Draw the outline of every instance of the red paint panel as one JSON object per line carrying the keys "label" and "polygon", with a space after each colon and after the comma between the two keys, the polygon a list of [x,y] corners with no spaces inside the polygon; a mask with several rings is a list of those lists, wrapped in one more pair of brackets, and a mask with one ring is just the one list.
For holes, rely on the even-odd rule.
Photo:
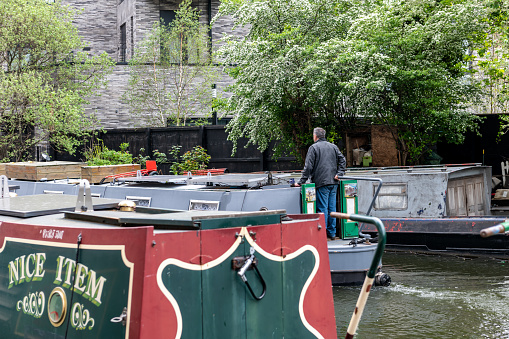
{"label": "red paint panel", "polygon": [[282,248],[281,231],[281,224],[275,224],[273,225],[259,226],[247,228],[248,232],[255,232],[256,234],[252,236],[258,246],[259,246],[265,251],[269,253],[274,255],[281,256],[283,252]]}
{"label": "red paint panel", "polygon": [[[324,338],[337,338],[336,327],[330,325],[336,323],[335,318],[329,260],[326,235],[324,214],[310,215],[311,218],[319,216],[319,219],[311,219],[305,220],[299,215],[288,215],[295,221],[282,224],[282,247],[283,255],[287,255],[308,244],[316,248],[319,254],[320,264],[317,272],[313,280],[309,286],[304,299],[304,315],[311,326],[321,333]],[[321,229],[317,228],[320,223]]]}
{"label": "red paint panel", "polygon": [[193,264],[200,264],[199,260],[200,246],[201,241],[200,232],[194,231],[162,233],[151,236],[146,243],[147,259],[144,275],[145,279],[145,283],[143,289],[143,297],[141,327],[141,333],[139,338],[144,339],[167,338],[175,338],[177,331],[177,325],[176,314],[170,302],[162,292],[157,283],[157,272],[159,267],[163,261],[169,258],[173,258],[185,262]]}
{"label": "red paint panel", "polygon": [[207,263],[216,259],[225,253],[234,244],[237,239],[236,234],[241,232],[241,228],[227,228],[225,229],[221,229],[207,230],[201,231],[201,250],[196,253],[200,253],[200,262],[202,265]]}

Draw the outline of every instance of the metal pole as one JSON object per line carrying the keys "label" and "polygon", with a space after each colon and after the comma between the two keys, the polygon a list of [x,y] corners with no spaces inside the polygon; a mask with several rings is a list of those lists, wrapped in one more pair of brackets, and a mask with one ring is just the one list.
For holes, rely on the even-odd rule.
{"label": "metal pole", "polygon": [[501,233],[502,234],[509,231],[509,221],[507,221],[500,224],[487,228],[481,230],[480,233],[481,237],[485,238],[488,237]]}

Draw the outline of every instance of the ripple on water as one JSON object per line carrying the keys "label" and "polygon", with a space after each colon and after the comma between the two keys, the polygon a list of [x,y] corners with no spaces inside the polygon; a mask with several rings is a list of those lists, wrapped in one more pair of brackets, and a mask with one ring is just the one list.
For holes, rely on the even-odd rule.
{"label": "ripple on water", "polygon": [[[370,338],[500,338],[509,338],[509,266],[503,266],[495,260],[464,260],[460,258],[406,255],[390,256],[384,256],[384,271],[391,275],[393,283],[389,288],[374,288],[371,293],[356,336],[357,339]],[[334,290],[338,337],[344,336],[359,293],[360,287],[341,287]]]}

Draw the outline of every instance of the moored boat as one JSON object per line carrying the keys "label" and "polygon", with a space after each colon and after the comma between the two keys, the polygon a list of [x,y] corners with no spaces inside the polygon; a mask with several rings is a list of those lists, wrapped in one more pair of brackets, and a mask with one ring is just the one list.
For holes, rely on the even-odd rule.
{"label": "moored boat", "polygon": [[[500,234],[489,238],[483,238],[478,234],[482,229],[505,222],[506,217],[494,212],[491,206],[491,167],[474,164],[453,165],[395,168],[371,169],[351,171],[352,175],[369,178],[379,178],[383,183],[373,206],[372,215],[378,217],[384,224],[387,234],[387,246],[392,248],[444,252],[473,253],[509,256],[509,242],[506,236]],[[364,213],[369,207],[378,183],[358,182],[359,212]],[[371,225],[361,225],[361,231],[376,237],[376,229]]]}
{"label": "moored boat", "polygon": [[82,197],[89,187],[81,185],[77,196],[48,194],[0,198],[0,251],[1,283],[0,328],[3,338],[199,338],[264,338],[268,337],[313,338],[337,338],[327,250],[322,215],[291,215],[282,210],[246,212],[212,211],[178,211],[160,208],[138,207],[133,211],[112,209],[113,199]]}
{"label": "moored boat", "polygon": [[[290,214],[296,215],[305,212],[313,212],[313,210],[304,210],[307,204],[300,189],[289,187],[294,175],[287,173],[256,173],[252,174],[226,174],[209,176],[164,175],[123,177],[117,179],[113,184],[99,185],[91,185],[91,193],[98,197],[135,200],[139,206],[179,210],[201,209],[227,211],[248,211],[252,212],[268,209],[274,210],[281,209]],[[354,231],[340,239],[328,242],[329,252],[329,259],[333,285],[349,285],[362,284],[377,246],[376,243],[357,242],[358,232]],[[31,182],[16,180],[10,180],[10,185],[17,186],[17,193],[21,195],[44,194],[62,194],[77,195],[77,186],[66,184],[66,180],[54,182]],[[318,214],[307,214],[306,218],[320,219]],[[325,228],[325,223],[321,222],[319,226]],[[381,271],[381,262],[378,269]]]}

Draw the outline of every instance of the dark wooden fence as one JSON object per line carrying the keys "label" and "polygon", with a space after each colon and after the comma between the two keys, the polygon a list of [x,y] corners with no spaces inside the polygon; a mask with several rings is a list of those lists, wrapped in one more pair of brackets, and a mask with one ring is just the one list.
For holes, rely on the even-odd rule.
{"label": "dark wooden fence", "polygon": [[482,115],[483,122],[480,124],[479,133],[471,132],[466,133],[464,143],[460,145],[441,143],[437,144],[437,153],[443,157],[442,164],[460,163],[481,163],[488,166],[492,166],[492,173],[495,175],[501,175],[501,162],[509,160],[509,132],[499,137],[500,117],[498,114]]}
{"label": "dark wooden fence", "polygon": [[[261,152],[251,145],[246,148],[247,140],[243,139],[239,141],[236,154],[232,156],[233,143],[227,140],[227,134],[224,126],[210,126],[188,127],[150,128],[142,129],[118,129],[108,130],[98,136],[109,149],[119,150],[120,143],[129,143],[129,151],[135,156],[139,155],[141,148],[145,149],[144,155],[152,155],[154,150],[167,154],[173,145],[182,145],[181,154],[199,145],[205,148],[211,157],[209,168],[227,168],[229,172],[238,172],[242,173],[264,171],[300,170],[302,167],[293,156],[282,157],[273,160],[272,143],[268,150]],[[52,156],[54,160],[81,160],[85,158],[80,150],[76,156],[56,153]],[[170,164],[164,164],[160,167],[164,174],[168,174]]]}

